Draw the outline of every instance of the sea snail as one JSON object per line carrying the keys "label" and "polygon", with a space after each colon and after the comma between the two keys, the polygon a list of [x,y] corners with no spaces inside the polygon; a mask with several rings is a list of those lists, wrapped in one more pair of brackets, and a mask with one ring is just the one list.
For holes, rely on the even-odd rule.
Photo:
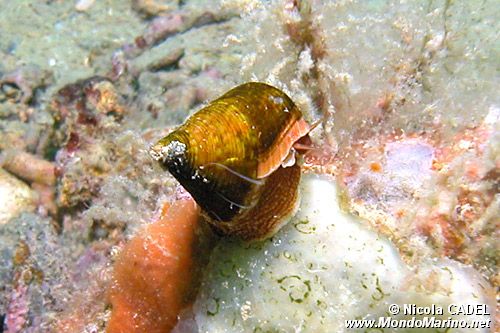
{"label": "sea snail", "polygon": [[233,88],[191,116],[182,125],[152,146],[149,154],[166,168],[193,197],[200,206],[206,219],[219,233],[238,237],[247,241],[264,239],[270,237],[296,212],[299,202],[298,187],[301,173],[298,165],[294,163],[294,152],[293,145],[301,138],[306,136],[311,129],[308,123],[304,120],[300,111],[286,94],[278,89],[264,83],[250,82]]}

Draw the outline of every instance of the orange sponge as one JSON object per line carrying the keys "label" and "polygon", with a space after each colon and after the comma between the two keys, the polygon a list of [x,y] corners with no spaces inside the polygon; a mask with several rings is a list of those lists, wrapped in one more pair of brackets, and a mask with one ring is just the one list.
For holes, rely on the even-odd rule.
{"label": "orange sponge", "polygon": [[109,295],[109,299],[112,305],[112,314],[107,327],[107,333],[159,332],[163,333],[168,332],[175,326],[179,312],[186,304],[185,299],[191,287],[193,266],[193,243],[195,239],[195,230],[198,222],[199,210],[193,199],[177,201],[170,206],[164,207],[160,220],[148,226],[127,244],[114,265],[113,282]]}

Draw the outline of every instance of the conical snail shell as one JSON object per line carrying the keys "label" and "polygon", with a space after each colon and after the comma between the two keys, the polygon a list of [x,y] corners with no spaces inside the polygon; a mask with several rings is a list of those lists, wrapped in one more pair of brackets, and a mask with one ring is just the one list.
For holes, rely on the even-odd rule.
{"label": "conical snail shell", "polygon": [[152,147],[150,152],[154,159],[158,159],[192,196],[201,207],[211,224],[222,233],[238,236],[247,240],[261,239],[267,237],[283,224],[283,220],[296,210],[298,199],[298,185],[300,178],[300,169],[297,165],[287,168],[280,167],[295,142],[309,132],[309,125],[304,120],[300,111],[286,94],[274,87],[263,83],[250,82],[236,87],[210,103],[187,119],[185,123],[162,139]]}

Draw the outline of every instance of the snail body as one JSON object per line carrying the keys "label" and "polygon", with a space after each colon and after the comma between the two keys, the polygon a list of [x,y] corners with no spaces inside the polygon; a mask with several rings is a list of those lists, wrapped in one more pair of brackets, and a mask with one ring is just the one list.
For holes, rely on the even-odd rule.
{"label": "snail body", "polygon": [[292,147],[295,142],[309,132],[310,128],[300,111],[286,94],[278,89],[263,83],[251,82],[236,87],[210,103],[187,119],[181,126],[157,142],[151,149],[150,154],[170,172],[193,197],[200,206],[208,221],[219,231],[225,234],[234,235],[246,240],[264,239],[280,227],[286,218],[294,213],[298,205],[298,185],[300,178],[300,167],[294,164],[288,167],[282,167],[293,155]]}

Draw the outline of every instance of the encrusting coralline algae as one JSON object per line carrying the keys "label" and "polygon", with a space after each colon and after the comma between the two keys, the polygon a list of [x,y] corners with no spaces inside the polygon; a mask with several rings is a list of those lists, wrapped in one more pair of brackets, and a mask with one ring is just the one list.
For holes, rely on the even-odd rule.
{"label": "encrusting coralline algae", "polygon": [[[244,0],[232,1],[104,1],[50,2],[0,0],[0,129],[1,197],[0,207],[0,315],[6,332],[104,332],[112,314],[108,294],[113,282],[112,266],[131,238],[140,237],[144,227],[169,216],[161,215],[164,204],[187,198],[185,191],[148,154],[149,147],[209,101],[242,82],[257,81],[269,83],[288,94],[310,123],[322,121],[310,135],[314,146],[303,156],[303,205],[296,218],[268,241],[251,244],[216,238],[205,228],[197,233],[204,250],[197,255],[206,266],[200,282],[187,297],[193,304],[182,311],[176,332],[256,332],[260,331],[346,332],[344,319],[373,318],[383,315],[390,303],[444,306],[465,302],[490,304],[494,324],[494,304],[489,303],[500,283],[498,272],[499,143],[498,56],[495,46],[500,22],[496,1],[470,2],[436,1],[429,2]],[[53,170],[35,177],[28,170]],[[313,211],[311,207],[322,204],[328,207]],[[15,168],[7,162],[18,161]]]}

